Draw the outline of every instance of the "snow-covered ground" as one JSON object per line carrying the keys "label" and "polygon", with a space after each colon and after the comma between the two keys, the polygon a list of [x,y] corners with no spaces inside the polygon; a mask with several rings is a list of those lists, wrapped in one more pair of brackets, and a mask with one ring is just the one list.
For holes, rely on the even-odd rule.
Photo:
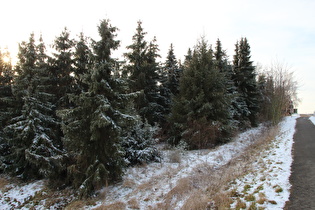
{"label": "snow-covered ground", "polygon": [[[255,136],[264,131],[263,126],[241,133],[239,136],[229,143],[212,150],[186,151],[181,149],[175,150],[163,150],[163,158],[161,163],[152,163],[147,165],[129,168],[126,172],[122,182],[103,189],[96,204],[85,208],[90,209],[100,206],[115,206],[119,209],[119,205],[125,209],[144,209],[153,208],[158,209],[159,205],[166,202],[166,197],[175,187],[179,182],[194,175],[200,166],[207,165],[212,168],[216,169],[224,165],[244,151],[247,147],[255,141]],[[280,132],[269,148],[261,154],[254,171],[235,181],[231,186],[241,193],[246,188],[246,194],[256,196],[256,202],[263,195],[266,201],[256,206],[261,207],[266,207],[266,209],[282,209],[289,197],[290,187],[289,178],[291,171],[291,165],[292,161],[291,152],[294,130],[297,116],[286,117],[280,125]],[[0,188],[1,192],[0,201],[0,209],[8,209],[16,207],[27,201],[44,187],[42,180],[22,186],[11,184]],[[174,209],[181,209],[189,197],[185,196],[177,200],[175,196],[171,199]],[[230,205],[233,209],[237,204],[236,201]],[[245,203],[245,197],[239,198]],[[251,203],[247,201],[247,207]],[[36,209],[42,208],[37,205]]]}
{"label": "snow-covered ground", "polygon": [[[206,164],[214,168],[218,168],[224,165],[234,158],[238,156],[247,146],[255,141],[257,135],[264,130],[262,126],[241,134],[233,141],[225,145],[219,147],[213,150],[191,151],[186,151],[182,153],[180,163],[174,163],[168,158],[173,151],[164,151],[164,155],[163,162],[150,164],[146,166],[130,168],[126,173],[123,183],[106,189],[106,198],[97,204],[106,206],[120,202],[125,202],[125,209],[133,207],[127,203],[133,203],[134,207],[141,209],[149,209],[147,207],[158,208],[158,203],[169,202],[165,200],[166,195],[173,190],[177,183],[184,178],[192,176],[195,170],[203,164]],[[289,177],[291,173],[291,166],[292,160],[291,151],[297,115],[290,117],[286,117],[280,125],[280,129],[279,133],[268,150],[261,153],[261,160],[257,162],[255,173],[250,173],[243,178],[235,181],[235,186],[239,191],[243,191],[245,185],[250,185],[250,189],[246,192],[249,194],[257,192],[256,199],[259,200],[258,195],[264,195],[266,202],[256,206],[271,209],[282,209],[289,196],[290,188]],[[179,200],[171,200],[177,203],[171,207],[175,209],[181,209],[185,202],[185,198]],[[231,205],[232,209],[236,204],[236,202]],[[247,202],[248,207],[251,202]]]}
{"label": "snow-covered ground", "polygon": [[16,183],[12,183],[8,184],[7,185],[2,187],[0,197],[0,209],[21,209],[21,206],[24,206],[24,209],[28,209],[31,207],[27,207],[27,203],[34,197],[37,192],[41,191],[44,187],[44,182],[45,181],[41,180],[40,181],[36,181],[31,183],[20,185],[16,185]]}
{"label": "snow-covered ground", "polygon": [[315,125],[315,116],[312,116],[309,118],[314,125]]}
{"label": "snow-covered ground", "polygon": [[[283,209],[285,203],[289,198],[291,185],[289,182],[289,178],[291,174],[292,155],[291,151],[293,143],[293,137],[295,130],[296,119],[298,115],[290,117],[286,117],[280,125],[280,131],[276,138],[272,143],[271,147],[267,150],[266,150],[261,154],[260,161],[257,161],[255,171],[236,181],[235,186],[239,193],[246,191],[246,195],[254,195],[256,203],[257,207],[264,207],[267,209]],[[248,206],[252,203],[246,200],[246,196],[240,199]],[[234,201],[232,208],[237,204]],[[260,199],[261,204],[257,203]]]}

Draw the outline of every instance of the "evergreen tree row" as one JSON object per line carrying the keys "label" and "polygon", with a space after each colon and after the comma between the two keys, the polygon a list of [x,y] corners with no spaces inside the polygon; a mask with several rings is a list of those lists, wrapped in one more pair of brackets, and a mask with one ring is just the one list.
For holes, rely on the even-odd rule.
{"label": "evergreen tree row", "polygon": [[148,43],[145,38],[146,33],[139,20],[131,45],[127,46],[124,62],[112,58],[112,52],[118,48],[120,43],[116,38],[117,28],[112,26],[108,20],[102,20],[98,26],[99,40],[94,40],[81,33],[76,40],[70,38],[70,33],[66,28],[53,42],[53,52],[49,57],[42,36],[37,42],[33,33],[27,41],[19,45],[18,63],[14,67],[4,60],[6,53],[0,52],[0,172],[12,174],[26,180],[44,178],[70,185],[79,190],[81,196],[87,196],[104,186],[119,180],[127,166],[160,160],[159,153],[155,146],[157,135],[170,144],[175,146],[182,142],[192,149],[208,148],[227,142],[237,130],[245,129],[258,124],[260,119],[271,120],[263,117],[262,105],[267,105],[268,96],[265,87],[273,80],[256,79],[255,67],[250,59],[250,47],[246,38],[242,38],[236,45],[233,61],[230,63],[219,39],[213,49],[203,37],[193,49],[189,49],[183,63],[178,62],[174,53],[174,46],[170,45],[165,63],[159,64],[159,51],[156,38]]}

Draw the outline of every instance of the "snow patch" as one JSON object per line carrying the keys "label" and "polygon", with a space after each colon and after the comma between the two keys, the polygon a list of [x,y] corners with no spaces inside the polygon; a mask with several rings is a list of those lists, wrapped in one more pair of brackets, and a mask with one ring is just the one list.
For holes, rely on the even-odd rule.
{"label": "snow patch", "polygon": [[[2,209],[21,209],[21,206],[24,206],[28,201],[32,199],[33,196],[35,196],[36,192],[41,191],[44,187],[44,180],[39,180],[41,181],[36,181],[31,183],[20,186],[13,184],[11,184],[7,186],[6,187],[7,190],[1,190],[0,203],[1,210]],[[25,209],[29,209],[27,208],[25,207]]]}
{"label": "snow patch", "polygon": [[311,116],[309,119],[315,126],[315,116]]}
{"label": "snow patch", "polygon": [[[291,117],[286,117],[280,124],[280,131],[276,138],[272,143],[271,147],[261,155],[262,161],[256,163],[257,172],[247,174],[244,178],[237,180],[235,186],[238,192],[242,192],[246,187],[246,185],[251,187],[246,193],[248,195],[256,195],[256,200],[260,199],[257,192],[264,194],[266,200],[262,205],[256,204],[260,207],[263,207],[267,209],[283,209],[286,203],[289,199],[291,185],[289,181],[289,178],[291,174],[291,165],[293,160],[292,155],[293,136],[295,132],[296,119],[300,116],[296,115]],[[252,202],[246,201],[243,197],[241,200],[246,203],[247,207],[251,205]],[[235,208],[236,203],[231,204],[231,208]]]}

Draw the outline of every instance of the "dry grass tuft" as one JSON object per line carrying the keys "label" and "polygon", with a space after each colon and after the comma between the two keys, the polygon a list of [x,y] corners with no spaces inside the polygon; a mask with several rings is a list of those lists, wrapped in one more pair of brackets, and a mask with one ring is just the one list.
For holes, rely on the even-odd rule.
{"label": "dry grass tuft", "polygon": [[259,204],[263,204],[267,201],[266,196],[264,193],[259,193],[259,197],[257,201],[255,201]]}
{"label": "dry grass tuft", "polygon": [[246,209],[246,203],[242,201],[240,200],[242,199],[237,199],[237,202],[235,208],[237,210],[242,209]]}
{"label": "dry grass tuft", "polygon": [[136,184],[134,180],[129,178],[125,178],[127,179],[124,179],[123,184],[122,183],[123,187],[129,188],[133,188],[135,185]]}
{"label": "dry grass tuft", "polygon": [[199,190],[195,190],[191,195],[186,201],[182,208],[180,209],[184,210],[199,209],[207,209],[207,208],[209,205],[210,201],[208,197],[204,194],[205,193]]}
{"label": "dry grass tuft", "polygon": [[85,205],[86,206],[87,205],[85,200],[78,200],[71,202],[66,208],[65,206],[65,210],[79,209],[83,209]]}
{"label": "dry grass tuft", "polygon": [[138,201],[136,198],[132,198],[132,199],[127,202],[129,203],[127,203],[129,208],[134,209],[140,209]]}
{"label": "dry grass tuft", "polygon": [[93,209],[94,210],[122,210],[126,209],[126,204],[122,202],[118,202],[108,205],[102,205],[98,207]]}
{"label": "dry grass tuft", "polygon": [[186,177],[178,180],[175,187],[167,193],[166,197],[165,198],[167,202],[171,201],[175,196],[178,200],[179,199],[185,194],[190,192],[193,188],[192,184],[191,179]]}
{"label": "dry grass tuft", "polygon": [[256,197],[252,194],[250,194],[244,197],[246,198],[243,198],[247,201],[255,201],[256,199]]}
{"label": "dry grass tuft", "polygon": [[276,201],[272,200],[268,200],[269,203],[276,205],[278,203]]}
{"label": "dry grass tuft", "polygon": [[213,200],[216,205],[217,208],[220,209],[229,209],[231,204],[233,203],[233,199],[231,197],[229,192],[225,193],[222,193],[218,194],[213,197]]}
{"label": "dry grass tuft", "polygon": [[8,179],[4,177],[0,177],[0,191],[4,192],[7,191],[7,185],[11,184],[10,183]]}

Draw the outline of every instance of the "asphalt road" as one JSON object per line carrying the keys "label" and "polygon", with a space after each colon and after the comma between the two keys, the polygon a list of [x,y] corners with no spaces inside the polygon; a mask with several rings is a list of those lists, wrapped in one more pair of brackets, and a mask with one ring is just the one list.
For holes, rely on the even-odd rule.
{"label": "asphalt road", "polygon": [[293,154],[292,173],[290,178],[290,182],[292,185],[290,197],[285,209],[292,210],[315,210],[315,127],[311,121],[306,117],[301,117],[297,119],[296,130],[294,135]]}

